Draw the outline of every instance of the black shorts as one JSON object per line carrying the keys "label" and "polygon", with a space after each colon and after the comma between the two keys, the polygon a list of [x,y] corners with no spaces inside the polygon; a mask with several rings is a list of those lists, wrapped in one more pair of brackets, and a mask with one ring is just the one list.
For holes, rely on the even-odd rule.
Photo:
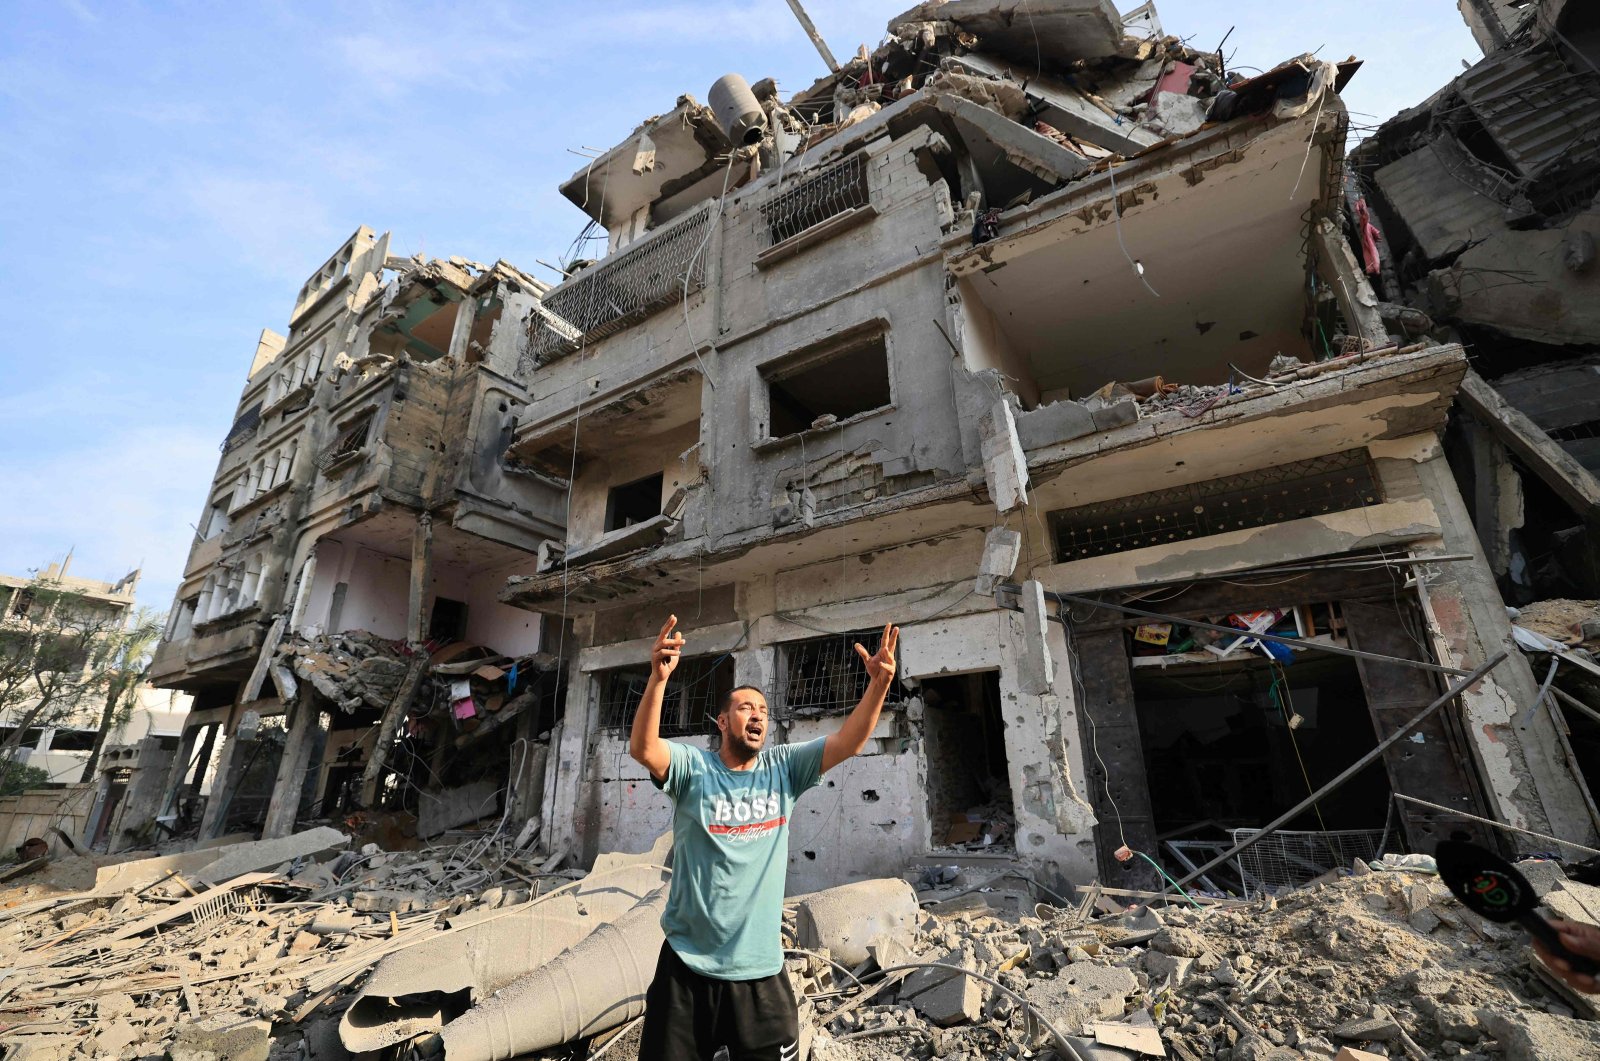
{"label": "black shorts", "polygon": [[785,971],[757,980],[727,981],[704,976],[688,968],[668,944],[662,945],[656,975],[647,993],[639,1061],[710,1061],[719,1047],[727,1047],[730,1061],[796,1061],[798,1054],[798,1007]]}

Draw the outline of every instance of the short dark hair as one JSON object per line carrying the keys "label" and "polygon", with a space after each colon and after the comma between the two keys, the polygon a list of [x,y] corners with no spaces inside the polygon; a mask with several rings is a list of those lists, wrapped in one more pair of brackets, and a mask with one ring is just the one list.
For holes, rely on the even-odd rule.
{"label": "short dark hair", "polygon": [[746,684],[737,686],[729,692],[722,705],[722,712],[727,711],[732,705],[736,694],[742,691],[753,691],[759,693],[765,698],[765,693],[760,687],[755,685]]}

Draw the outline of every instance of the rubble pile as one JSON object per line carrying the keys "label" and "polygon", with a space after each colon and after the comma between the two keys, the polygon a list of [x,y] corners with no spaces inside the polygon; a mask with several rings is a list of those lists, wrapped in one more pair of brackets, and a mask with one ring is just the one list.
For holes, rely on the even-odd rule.
{"label": "rubble pile", "polygon": [[[36,881],[0,895],[0,943],[9,964],[0,999],[0,1043],[9,1058],[317,1059],[343,1057],[479,1057],[486,1023],[513,1012],[526,1058],[634,1057],[644,983],[593,975],[595,968],[648,967],[658,948],[670,836],[639,856],[602,856],[590,873],[519,855],[534,835],[493,829],[420,851],[350,848],[331,830],[86,869],[84,891],[57,892]],[[979,879],[949,867],[900,879],[868,880],[789,900],[784,921],[789,973],[801,1003],[803,1038],[814,1061],[1000,1057],[1254,1061],[1331,1061],[1347,1048],[1379,1057],[1521,1059],[1600,1056],[1600,1010],[1545,971],[1519,928],[1488,923],[1459,906],[1424,857],[1356,864],[1357,873],[1252,902],[1170,896],[1132,907],[1095,885],[1035,906],[1027,878],[1006,873]],[[1521,864],[1553,916],[1600,924],[1600,889],[1567,878],[1554,861]],[[290,860],[260,869],[265,860],[298,851]]]}
{"label": "rubble pile", "polygon": [[[1371,872],[1252,903],[1210,901],[1202,908],[1178,905],[1093,916],[1040,904],[1035,915],[1009,920],[968,899],[954,915],[926,914],[903,951],[881,942],[892,963],[934,962],[984,973],[1025,998],[1085,1058],[1165,1057],[1249,1061],[1336,1058],[1347,1047],[1380,1057],[1521,1059],[1600,1056],[1600,1028],[1588,998],[1570,992],[1542,969],[1519,928],[1488,923],[1462,908],[1432,872]],[[1065,1056],[1014,999],[972,978],[930,969],[913,973],[865,1003],[836,991],[848,979],[815,957],[793,960],[791,969],[814,997],[816,1061]],[[1600,889],[1566,880],[1555,863],[1523,863],[1553,913],[1578,920],[1600,922]]]}
{"label": "rubble pile", "polygon": [[[386,852],[371,844],[318,861],[302,856],[260,872],[242,872],[208,884],[207,879],[256,862],[284,841],[265,841],[97,867],[85,859],[56,860],[52,881],[24,878],[0,897],[0,952],[6,955],[7,974],[0,992],[0,1057],[33,1059],[170,1057],[178,1061],[213,1061],[217,1058],[347,1058],[336,1037],[340,1013],[370,970],[386,956],[418,946],[468,919],[483,920],[523,907],[585,875],[517,857],[510,840],[488,833],[425,850]],[[77,892],[56,892],[49,885],[69,880],[90,886]],[[176,859],[206,864],[179,872],[165,871]]]}
{"label": "rubble pile", "polygon": [[408,670],[404,643],[384,640],[361,630],[303,640],[297,639],[285,644],[280,650],[278,659],[291,669],[295,677],[311,683],[321,695],[348,712],[365,706],[381,710],[389,706],[398,693]]}

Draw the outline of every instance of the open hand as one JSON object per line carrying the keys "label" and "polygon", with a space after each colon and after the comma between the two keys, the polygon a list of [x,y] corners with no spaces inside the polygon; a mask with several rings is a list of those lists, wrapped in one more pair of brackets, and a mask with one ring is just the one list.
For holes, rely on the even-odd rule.
{"label": "open hand", "polygon": [[854,644],[854,649],[861,658],[866,669],[870,680],[887,682],[894,677],[897,665],[895,655],[900,629],[892,624],[886,624],[876,653],[870,655],[860,643]]}
{"label": "open hand", "polygon": [[657,681],[666,682],[678,664],[686,640],[683,635],[673,633],[677,620],[676,615],[671,615],[662,627],[654,644],[651,655],[652,675]]}
{"label": "open hand", "polygon": [[[1580,923],[1552,919],[1549,924],[1559,932],[1561,942],[1570,952],[1587,957],[1600,958],[1600,928]],[[1569,964],[1539,943],[1535,941],[1535,949],[1544,963],[1564,981],[1578,990],[1589,993],[1600,993],[1600,982],[1593,976],[1574,972]]]}

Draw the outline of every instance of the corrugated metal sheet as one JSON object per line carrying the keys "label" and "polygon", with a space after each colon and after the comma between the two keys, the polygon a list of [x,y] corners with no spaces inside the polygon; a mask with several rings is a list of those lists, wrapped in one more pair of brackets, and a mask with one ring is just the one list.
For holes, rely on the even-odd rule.
{"label": "corrugated metal sheet", "polygon": [[1430,261],[1461,250],[1468,243],[1504,228],[1504,206],[1486,193],[1472,186],[1468,178],[1455,174],[1447,159],[1464,168],[1465,160],[1457,159],[1454,141],[1435,142],[1376,171],[1378,188],[1410,230]]}
{"label": "corrugated metal sheet", "polygon": [[1600,99],[1590,78],[1575,76],[1553,50],[1543,50],[1532,53],[1505,52],[1484,59],[1458,78],[1455,85],[1492,138],[1523,177],[1534,178],[1554,163],[1600,151]]}

